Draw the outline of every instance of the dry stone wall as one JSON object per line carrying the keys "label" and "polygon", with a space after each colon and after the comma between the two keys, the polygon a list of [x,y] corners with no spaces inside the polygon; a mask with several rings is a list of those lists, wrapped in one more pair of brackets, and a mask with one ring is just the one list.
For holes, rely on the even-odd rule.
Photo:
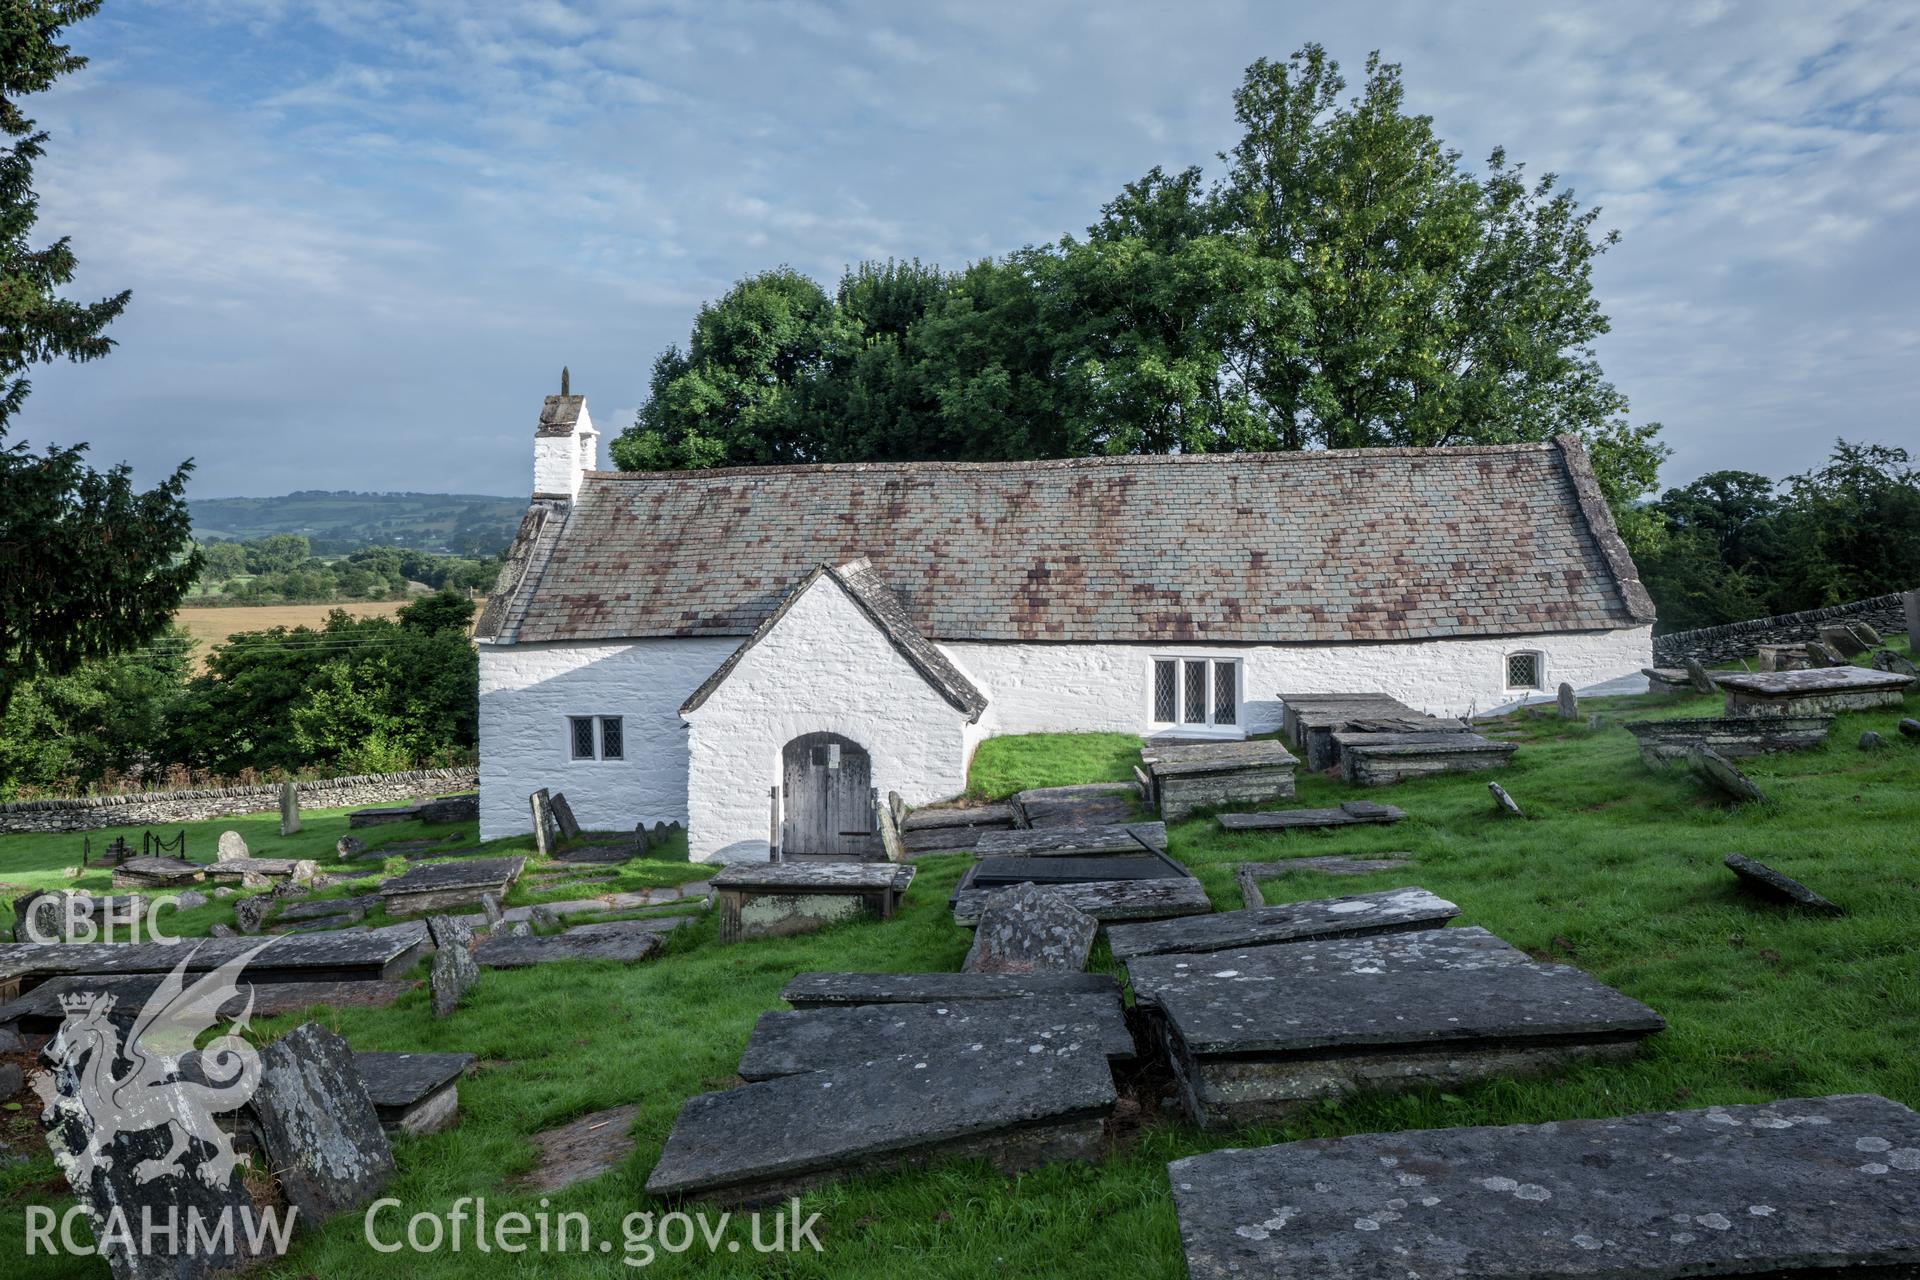
{"label": "dry stone wall", "polygon": [[1669,634],[1653,638],[1656,665],[1678,667],[1689,657],[1705,664],[1726,662],[1755,653],[1760,644],[1800,644],[1818,639],[1818,626],[1839,621],[1865,621],[1887,636],[1905,631],[1903,595],[1896,593],[1830,607]]}
{"label": "dry stone wall", "polygon": [[[123,826],[170,824],[276,810],[280,801],[279,783],[261,785],[30,801],[0,804],[0,834],[76,832]],[[357,807],[470,790],[478,786],[477,769],[466,767],[304,781],[297,784],[299,803],[307,809]]]}

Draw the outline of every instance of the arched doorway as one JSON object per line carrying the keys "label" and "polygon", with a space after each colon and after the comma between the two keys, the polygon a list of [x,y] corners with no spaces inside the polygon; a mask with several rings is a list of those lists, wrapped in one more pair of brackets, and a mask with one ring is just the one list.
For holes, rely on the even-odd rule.
{"label": "arched doorway", "polygon": [[875,820],[871,784],[871,761],[867,751],[846,737],[825,731],[798,736],[784,747],[781,840],[782,856],[833,856],[859,858],[878,857],[881,851]]}

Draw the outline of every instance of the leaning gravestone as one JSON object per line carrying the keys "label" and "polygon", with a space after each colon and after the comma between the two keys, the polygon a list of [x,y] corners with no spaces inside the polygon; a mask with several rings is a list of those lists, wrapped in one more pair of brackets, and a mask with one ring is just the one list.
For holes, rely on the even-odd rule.
{"label": "leaning gravestone", "polygon": [[1821,625],[1817,630],[1820,640],[1835,650],[1845,658],[1850,658],[1866,652],[1868,647],[1863,641],[1862,637],[1849,625],[1842,623]]}
{"label": "leaning gravestone", "polygon": [[396,1173],[390,1145],[347,1043],[326,1027],[310,1021],[260,1049],[260,1083],[249,1105],[258,1124],[261,1141],[284,1197],[300,1213],[300,1226],[315,1228],[333,1215],[358,1208],[374,1200]]}
{"label": "leaning gravestone", "polygon": [[227,830],[219,836],[217,846],[217,861],[241,861],[250,858],[249,847],[237,831]]}
{"label": "leaning gravestone", "polygon": [[1715,685],[1712,677],[1703,664],[1696,659],[1690,657],[1685,660],[1684,665],[1690,683],[1695,693],[1710,694],[1715,691]]}
{"label": "leaning gravestone", "polygon": [[1563,682],[1558,686],[1557,695],[1557,704],[1559,715],[1564,719],[1572,720],[1578,718],[1578,702],[1573,688],[1570,683]]}
{"label": "leaning gravestone", "polygon": [[1498,784],[1489,782],[1488,787],[1489,791],[1493,798],[1499,811],[1507,815],[1524,819],[1525,814],[1510,794]]}
{"label": "leaning gravestone", "polygon": [[1765,793],[1730,761],[1713,749],[1696,743],[1688,752],[1687,758],[1690,767],[1695,774],[1725,794],[1739,801],[1765,802]]}
{"label": "leaning gravestone", "polygon": [[479,966],[473,954],[474,934],[464,922],[449,916],[437,915],[428,917],[428,928],[436,948],[429,976],[432,1011],[437,1018],[450,1016],[479,977]]}
{"label": "leaning gravestone", "polygon": [[1099,921],[1063,901],[1059,896],[1027,884],[996,892],[987,899],[962,969],[966,972],[989,973],[1077,972],[1083,970],[1099,929]]}
{"label": "leaning gravestone", "polygon": [[1756,860],[1737,853],[1729,853],[1722,863],[1737,876],[1744,887],[1818,914],[1836,915],[1845,914],[1841,907],[1801,883]]}
{"label": "leaning gravestone", "polygon": [[1815,669],[1836,668],[1848,665],[1846,659],[1836,647],[1822,641],[1813,641],[1806,646],[1811,667]]}
{"label": "leaning gravestone", "polygon": [[[229,1147],[216,1146],[213,1134],[197,1149],[173,1150],[177,1126],[166,1124],[101,1133],[93,1109],[97,1102],[89,1065],[95,1053],[77,1049],[60,1034],[45,1049],[53,1085],[42,1118],[48,1150],[87,1212],[100,1250],[116,1280],[197,1280],[238,1269],[256,1259],[244,1251],[249,1241],[271,1242],[273,1238],[249,1194]],[[186,1222],[196,1216],[212,1229],[209,1240],[189,1242],[185,1230],[140,1240],[139,1223]],[[232,1223],[230,1233],[218,1229],[222,1221]],[[104,1146],[90,1155],[96,1137]]]}
{"label": "leaning gravestone", "polygon": [[298,833],[301,828],[297,784],[289,779],[283,782],[280,789],[280,834],[284,837]]}
{"label": "leaning gravestone", "polygon": [[549,805],[560,839],[570,841],[578,838],[581,834],[581,828],[564,793],[554,793],[549,800]]}

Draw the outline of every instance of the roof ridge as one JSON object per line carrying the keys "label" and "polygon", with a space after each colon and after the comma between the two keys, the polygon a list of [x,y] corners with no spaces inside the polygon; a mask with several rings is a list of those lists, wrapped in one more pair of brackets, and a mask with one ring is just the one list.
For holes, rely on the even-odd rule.
{"label": "roof ridge", "polygon": [[1281,451],[1242,451],[1211,453],[1092,455],[1062,458],[989,461],[934,460],[858,462],[818,462],[735,466],[707,469],[644,471],[586,471],[585,478],[626,481],[661,479],[726,478],[753,475],[804,475],[834,473],[1007,472],[1127,466],[1208,465],[1279,462],[1292,464],[1355,459],[1385,459],[1469,456],[1553,451],[1557,443],[1550,441],[1450,446],[1407,446]]}

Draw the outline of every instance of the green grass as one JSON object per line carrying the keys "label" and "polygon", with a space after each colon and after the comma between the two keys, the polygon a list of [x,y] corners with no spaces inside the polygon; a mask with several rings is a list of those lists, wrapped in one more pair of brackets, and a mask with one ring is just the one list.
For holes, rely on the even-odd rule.
{"label": "green grass", "polygon": [[[1269,882],[1269,900],[1297,900],[1419,883],[1462,905],[1461,923],[1483,925],[1538,956],[1579,966],[1659,1010],[1670,1023],[1638,1060],[1535,1081],[1357,1097],[1273,1128],[1204,1135],[1153,1104],[1108,1160],[1003,1178],[976,1161],[839,1184],[805,1197],[827,1252],[769,1259],[751,1253],[659,1257],[649,1271],[710,1276],[1183,1276],[1164,1163],[1209,1148],[1398,1128],[1527,1122],[1865,1090],[1920,1106],[1920,999],[1912,941],[1920,932],[1920,748],[1893,731],[1905,709],[1840,717],[1826,747],[1749,763],[1770,803],[1730,808],[1682,775],[1649,773],[1620,720],[1717,713],[1717,700],[1676,696],[1595,703],[1607,722],[1598,731],[1554,718],[1514,718],[1522,749],[1499,779],[1531,816],[1526,822],[1497,817],[1481,774],[1431,779],[1376,793],[1412,815],[1396,827],[1226,837],[1203,817],[1172,827],[1171,850],[1198,874],[1221,910],[1240,906],[1232,865],[1318,854],[1411,851],[1420,865],[1364,879],[1293,875]],[[318,1016],[364,1048],[474,1051],[485,1064],[462,1085],[462,1122],[452,1132],[397,1144],[400,1174],[391,1191],[413,1210],[446,1210],[458,1196],[485,1195],[491,1214],[541,1208],[510,1181],[533,1162],[529,1135],[596,1109],[637,1102],[636,1151],[616,1173],[552,1197],[550,1209],[583,1211],[617,1245],[610,1255],[375,1254],[363,1243],[358,1215],[333,1222],[264,1274],[287,1278],[448,1280],[465,1276],[610,1276],[626,1274],[617,1240],[622,1216],[651,1205],[642,1186],[684,1098],[728,1083],[751,1026],[796,971],[956,969],[970,938],[949,919],[944,902],[967,857],[926,857],[903,912],[887,924],[855,924],[800,938],[718,946],[709,917],[677,931],[668,954],[650,964],[487,974],[462,1012],[436,1023],[420,992],[387,1009],[322,1011]],[[1124,776],[1138,743],[1121,735],[995,739],[977,752],[972,782],[980,794]],[[1765,859],[1848,907],[1846,918],[1820,920],[1742,895],[1719,860],[1735,849]],[[23,1203],[67,1201],[50,1161],[0,1173],[0,1258],[18,1258]],[[0,839],[0,880],[58,877],[75,839]],[[265,856],[283,853],[270,818],[229,821]],[[1354,792],[1326,778],[1303,779],[1297,805],[1331,805]],[[318,817],[287,848],[327,849],[339,828]],[[104,1276],[103,1266],[34,1259],[36,1276]],[[697,867],[637,864],[628,876],[697,874]],[[1868,727],[1891,740],[1885,751],[1863,754],[1854,743]]]}

